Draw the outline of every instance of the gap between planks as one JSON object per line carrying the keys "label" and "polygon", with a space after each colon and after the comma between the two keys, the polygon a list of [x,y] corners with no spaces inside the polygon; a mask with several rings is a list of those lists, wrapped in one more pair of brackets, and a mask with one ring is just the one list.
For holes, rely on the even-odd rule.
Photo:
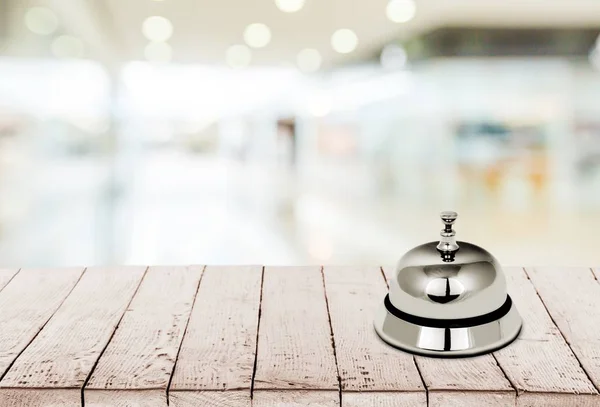
{"label": "gap between planks", "polygon": [[85,407],[85,400],[84,391],[92,376],[97,367],[100,360],[114,337],[116,332],[120,325],[126,313],[132,302],[139,290],[144,280],[150,266],[147,266],[144,271],[140,280],[126,306],[123,311],[123,313],[120,317],[108,340],[99,354],[95,362],[92,366],[81,388],[81,401],[82,407]]}
{"label": "gap between planks", "polygon": [[0,292],[20,273],[21,269],[20,268],[18,269],[0,269]]}
{"label": "gap between planks", "polygon": [[166,395],[167,405],[170,405],[169,391],[171,386],[179,358],[183,343],[183,339],[184,339],[187,333],[192,315],[192,312],[196,303],[201,284],[206,271],[206,265],[204,265],[200,274],[200,276],[195,292],[194,297],[186,323],[179,347],[177,351],[176,357],[174,361],[170,377],[169,378],[166,389]]}
{"label": "gap between planks", "polygon": [[324,266],[321,266],[321,277],[322,281],[323,291],[327,313],[330,332],[331,343],[333,350],[333,355],[336,367],[336,371],[338,383],[338,393],[340,406],[342,406],[342,382],[337,354],[334,332],[331,317],[329,302],[327,295],[327,290],[325,280],[324,270]]}
{"label": "gap between planks", "polygon": [[258,312],[257,325],[256,340],[254,358],[253,371],[251,376],[250,393],[250,399],[253,400],[254,398],[254,389],[256,373],[257,369],[258,357],[258,346],[260,330],[260,324],[262,312],[263,291],[265,270],[265,265],[262,266],[261,275],[260,290],[259,299]]}

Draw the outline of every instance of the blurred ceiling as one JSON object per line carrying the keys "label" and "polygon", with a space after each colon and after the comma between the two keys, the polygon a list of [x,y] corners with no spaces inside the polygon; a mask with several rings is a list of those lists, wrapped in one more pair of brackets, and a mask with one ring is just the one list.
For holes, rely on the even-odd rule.
{"label": "blurred ceiling", "polygon": [[[23,27],[23,15],[29,6],[41,5],[51,8],[59,18],[61,31],[82,39],[86,45],[88,56],[116,66],[125,61],[144,59],[144,49],[148,42],[141,32],[142,23],[149,16],[158,15],[166,17],[173,23],[174,31],[168,42],[173,50],[173,61],[180,62],[224,63],[226,49],[231,45],[244,43],[243,34],[245,27],[252,23],[263,23],[270,27],[273,40],[264,48],[253,50],[252,64],[293,64],[299,51],[305,48],[315,48],[322,54],[325,67],[370,57],[385,44],[398,39],[404,39],[443,27],[573,27],[600,28],[600,0],[513,0],[493,1],[471,0],[416,0],[416,18],[406,23],[394,23],[387,19],[385,11],[388,0],[306,0],[305,6],[297,13],[284,13],[277,8],[273,0],[0,0],[0,13],[7,13],[7,4],[11,5],[9,18],[14,46],[3,52],[18,55],[44,54],[43,45],[25,46],[34,43],[31,38],[37,36]],[[338,28],[349,28],[355,31],[359,40],[357,49],[349,54],[339,54],[332,50],[331,34]]]}

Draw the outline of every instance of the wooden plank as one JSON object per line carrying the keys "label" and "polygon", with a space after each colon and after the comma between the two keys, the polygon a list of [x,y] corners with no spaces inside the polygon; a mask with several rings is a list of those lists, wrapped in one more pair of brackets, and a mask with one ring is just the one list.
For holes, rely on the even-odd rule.
{"label": "wooden plank", "polygon": [[335,407],[339,406],[339,395],[338,391],[308,390],[297,390],[265,390],[255,392],[252,405],[254,407]]}
{"label": "wooden plank", "polygon": [[499,392],[487,391],[475,391],[471,390],[463,391],[459,390],[455,391],[443,390],[445,391],[431,391],[429,397],[429,406],[458,407],[472,406],[491,407],[498,407],[515,406],[515,393],[503,391]]}
{"label": "wooden plank", "polygon": [[188,321],[202,272],[203,266],[194,267],[150,267],[107,348],[84,390],[85,405],[91,407],[109,407],[141,405],[148,407],[167,406],[167,389],[186,326]]}
{"label": "wooden plank", "polygon": [[2,407],[24,407],[37,406],[52,407],[81,406],[81,398],[78,405],[75,400],[72,390],[56,389],[49,391],[46,389],[27,389],[24,391],[19,389],[10,388],[6,389],[3,389],[1,398],[2,402]]}
{"label": "wooden plank", "polygon": [[250,407],[251,403],[248,390],[228,390],[224,391],[178,391],[170,393],[169,394],[170,405],[176,407],[184,407],[182,406],[196,407],[200,406],[205,407]]}
{"label": "wooden plank", "polygon": [[380,392],[344,392],[342,395],[342,405],[345,407],[410,407],[427,406],[426,396],[425,392],[405,392],[382,391]]}
{"label": "wooden plank", "polygon": [[261,292],[262,266],[250,266],[248,267],[208,267],[204,272],[185,336],[183,340],[169,392],[170,404],[176,407],[189,407],[201,405],[218,406],[250,406],[250,389],[255,359],[257,332]]}
{"label": "wooden plank", "polygon": [[[388,290],[379,267],[325,267],[323,271],[326,296],[334,339],[343,395],[344,405],[353,404],[367,405],[384,403],[380,391],[395,391],[394,402],[412,406],[426,405],[427,401],[424,387],[412,355],[394,349],[380,340],[373,328],[373,319],[376,311],[381,304]],[[363,392],[360,394],[344,394],[347,392]]]}
{"label": "wooden plank", "polygon": [[502,372],[493,356],[489,354],[472,358],[454,359],[435,359],[417,356],[416,362],[423,377],[429,393],[429,407],[457,406],[466,407],[508,405],[515,405],[516,392]]}
{"label": "wooden plank", "polygon": [[[322,405],[339,405],[339,388],[336,365],[322,278],[320,267],[266,267],[264,273],[263,292],[259,333],[256,372],[254,384],[254,407],[267,406],[278,400],[286,405],[293,405],[304,402],[322,403]],[[312,393],[304,390],[330,390]],[[287,390],[282,392],[272,392],[272,390]],[[318,401],[312,401],[315,397]]]}
{"label": "wooden plank", "polygon": [[[47,407],[56,404],[55,397],[58,388],[61,395],[61,406],[70,407],[80,406],[82,402],[82,386],[111,337],[117,325],[135,292],[144,274],[145,267],[122,267],[120,268],[88,268],[66,300],[35,339],[19,357],[0,383],[0,405],[7,406]],[[27,403],[10,404],[12,399],[27,399]],[[45,289],[43,285],[36,283],[40,288]]]}
{"label": "wooden plank", "polygon": [[495,357],[513,385],[518,390],[517,405],[521,406],[582,405],[591,401],[598,403],[597,392],[546,311],[533,286],[522,268],[505,268],[508,290],[524,321],[523,329],[518,339],[512,345],[495,352]]}
{"label": "wooden plank", "polygon": [[2,378],[13,362],[34,338],[55,312],[76,284],[83,272],[83,268],[67,268],[63,269],[23,269],[8,283],[0,293],[0,378]]}
{"label": "wooden plank", "polygon": [[85,400],[85,407],[137,407],[163,406],[167,406],[167,398],[166,391],[159,391],[155,389],[147,389],[133,390],[121,389],[117,391],[113,390],[105,390],[95,389],[89,392],[86,391],[84,396]]}
{"label": "wooden plank", "polygon": [[600,399],[598,395],[590,394],[577,394],[538,392],[528,393],[526,392],[519,395],[517,399],[517,407],[600,407]]}
{"label": "wooden plank", "polygon": [[261,321],[258,343],[258,357],[255,384],[255,389],[303,389],[338,390],[337,371],[331,339],[331,335],[320,267],[266,267],[264,274],[264,282]]}
{"label": "wooden plank", "polygon": [[506,393],[514,399],[516,395],[514,390],[507,379],[502,372],[493,356],[491,354],[468,358],[446,359],[437,359],[417,356],[416,360],[427,387],[430,392],[440,392],[447,391],[452,392],[459,391],[466,392],[470,391],[479,392]]}
{"label": "wooden plank", "polygon": [[[516,395],[515,391],[498,365],[493,355],[487,355],[470,358],[452,359],[439,359],[417,356],[415,360],[429,393],[429,406],[455,406],[468,407],[510,405],[514,405]],[[384,272],[389,281],[393,273],[394,268],[384,267]]]}
{"label": "wooden plank", "polygon": [[545,267],[541,268],[526,268],[526,272],[540,296],[546,308],[597,389],[600,387],[600,315],[599,309],[600,291],[600,285],[591,270],[583,267],[573,268]]}
{"label": "wooden plank", "polygon": [[12,280],[14,276],[18,273],[19,269],[0,269],[0,290],[1,290]]}

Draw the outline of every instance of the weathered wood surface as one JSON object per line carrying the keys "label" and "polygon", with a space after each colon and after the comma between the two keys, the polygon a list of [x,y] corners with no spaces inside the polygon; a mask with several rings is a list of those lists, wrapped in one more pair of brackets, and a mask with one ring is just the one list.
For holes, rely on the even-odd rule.
{"label": "weathered wood surface", "polygon": [[[377,337],[372,328],[373,314],[386,293],[386,278],[379,267],[192,267],[129,267],[50,270],[0,270],[0,407],[104,406],[119,407],[206,406],[233,407],[308,406],[391,407],[425,406],[456,407],[485,406],[520,406],[537,407],[600,406],[598,391],[600,376],[600,270],[587,268],[506,268],[508,290],[524,319],[524,331],[512,345],[489,355],[467,359],[443,360],[412,356],[388,347]],[[391,268],[382,269],[389,279]]]}
{"label": "weathered wood surface", "polygon": [[323,271],[325,284],[327,302],[333,333],[342,391],[342,399],[347,401],[343,405],[377,405],[381,398],[381,391],[394,392],[394,406],[412,406],[426,403],[426,392],[412,355],[392,349],[379,339],[373,328],[373,317],[388,289],[379,267],[325,267]]}
{"label": "weathered wood surface", "polygon": [[248,405],[255,359],[262,276],[262,266],[252,267],[207,267],[204,273],[184,341],[181,348],[170,389],[170,403],[177,407],[194,407],[200,405]]}
{"label": "weathered wood surface", "polygon": [[167,389],[202,273],[202,267],[150,267],[106,350],[100,359],[85,389],[84,400],[87,407],[123,407],[138,404],[148,407],[156,407],[167,406]]}
{"label": "weathered wood surface", "polygon": [[[591,396],[594,403],[600,401],[596,390],[558,329],[553,323],[535,289],[522,268],[505,268],[508,290],[524,321],[524,326],[518,339],[512,345],[493,353],[497,360],[518,393],[517,406],[539,405],[536,400],[543,400],[544,405],[584,405]],[[582,315],[574,315],[573,318],[582,318]]]}
{"label": "weathered wood surface", "polygon": [[5,278],[6,285],[0,292],[0,379],[4,376],[11,365],[22,351],[27,347],[58,308],[76,284],[83,273],[83,269],[74,268],[72,269],[51,270],[29,269],[22,270],[9,282]]}
{"label": "weathered wood surface", "polygon": [[[271,406],[275,393],[282,404],[296,403],[336,405],[339,403],[339,383],[321,271],[321,267],[266,267],[264,271],[261,311],[258,339],[256,371],[254,385],[254,406]],[[267,395],[261,393],[266,390],[285,390]],[[318,396],[305,390],[320,390]]]}
{"label": "weathered wood surface", "polygon": [[570,346],[582,367],[591,379],[596,388],[600,388],[600,285],[591,269],[582,267],[578,268],[567,268],[546,267],[542,268],[526,268],[526,272],[540,295],[547,310],[566,341]]}
{"label": "weathered wood surface", "polygon": [[[145,268],[88,268],[76,286],[50,320],[37,336],[20,355],[0,383],[0,405],[4,407],[24,405],[34,407],[45,407],[54,404],[54,389],[61,389],[63,401],[58,405],[71,406],[78,406],[82,404],[81,392],[85,382],[110,339],[142,278]],[[24,395],[29,401],[25,404],[18,403],[17,395]]]}

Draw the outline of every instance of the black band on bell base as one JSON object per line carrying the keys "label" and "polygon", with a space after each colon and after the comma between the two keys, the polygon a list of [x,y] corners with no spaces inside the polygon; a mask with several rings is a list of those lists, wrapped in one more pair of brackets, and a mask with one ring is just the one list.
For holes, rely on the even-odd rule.
{"label": "black band on bell base", "polygon": [[385,307],[391,314],[398,318],[415,325],[424,326],[434,328],[467,328],[492,322],[505,316],[510,311],[512,304],[511,298],[507,295],[506,300],[502,306],[491,312],[480,316],[456,319],[440,319],[420,317],[402,311],[396,308],[391,302],[388,293],[384,300]]}

